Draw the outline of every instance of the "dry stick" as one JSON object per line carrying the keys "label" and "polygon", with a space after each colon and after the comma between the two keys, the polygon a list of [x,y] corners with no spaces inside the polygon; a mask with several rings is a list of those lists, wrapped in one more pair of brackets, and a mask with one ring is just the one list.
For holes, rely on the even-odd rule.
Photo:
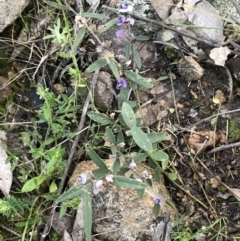
{"label": "dry stick", "polygon": [[[69,169],[73,161],[73,157],[75,153],[80,137],[80,135],[81,134],[77,134],[74,140],[69,154],[67,163],[65,168],[64,175],[59,186],[58,194],[62,194],[65,184],[66,180],[68,176]],[[80,121],[77,132],[79,132],[81,133],[82,128],[83,129],[85,122],[87,112],[91,98],[91,91],[90,91],[86,99],[84,104]],[[50,230],[50,225],[48,224],[46,224],[42,235],[40,241],[44,241],[48,234]],[[92,79],[91,88],[89,89],[93,90],[97,82],[98,74],[99,74],[99,70],[96,70],[94,74]],[[55,200],[53,207],[57,204]]]}
{"label": "dry stick", "polygon": [[22,235],[16,232],[5,226],[1,224],[0,223],[0,227],[3,229],[16,236],[22,238]]}
{"label": "dry stick", "polygon": [[231,144],[225,145],[215,148],[210,151],[207,152],[207,154],[212,154],[216,152],[231,148],[240,146],[240,142],[235,142],[237,143],[233,143]]}
{"label": "dry stick", "polygon": [[240,112],[240,109],[236,109],[236,110],[227,111],[223,113],[221,113],[215,114],[200,121],[188,127],[184,128],[180,131],[177,133],[175,134],[178,135],[184,132],[185,131],[189,130],[189,129],[193,128],[193,127],[198,125],[215,117],[217,116],[229,114],[233,113]]}

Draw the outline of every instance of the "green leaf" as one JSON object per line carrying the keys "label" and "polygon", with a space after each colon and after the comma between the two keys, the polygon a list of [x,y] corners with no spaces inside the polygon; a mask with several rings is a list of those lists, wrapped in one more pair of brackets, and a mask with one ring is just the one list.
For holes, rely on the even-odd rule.
{"label": "green leaf", "polygon": [[136,83],[140,85],[141,86],[148,88],[152,88],[153,86],[153,84],[146,79],[140,75],[134,72],[129,70],[125,70],[124,73],[127,78]]}
{"label": "green leaf", "polygon": [[101,170],[102,171],[107,173],[109,172],[108,168],[104,162],[97,154],[92,148],[88,147],[87,146],[86,152],[92,160]]}
{"label": "green leaf", "polygon": [[84,17],[86,17],[98,19],[109,19],[109,16],[103,14],[93,13],[87,12],[83,12],[82,15]]}
{"label": "green leaf", "polygon": [[115,77],[118,82],[120,78],[118,67],[114,58],[108,58],[107,61],[109,66]]}
{"label": "green leaf", "polygon": [[108,126],[106,129],[105,135],[112,144],[116,144],[115,136],[114,135],[112,131]]}
{"label": "green leaf", "polygon": [[122,108],[122,104],[128,99],[129,89],[127,88],[121,88],[120,91],[118,98],[118,108],[120,109]]}
{"label": "green leaf", "polygon": [[120,168],[121,167],[119,158],[116,158],[116,159],[113,164],[112,169],[113,174],[116,175]]}
{"label": "green leaf", "polygon": [[72,187],[61,195],[56,201],[57,202],[63,202],[67,200],[72,199],[81,195],[84,191],[83,189],[84,185],[80,184],[75,185],[77,186]]}
{"label": "green leaf", "polygon": [[133,179],[123,176],[116,176],[114,177],[113,178],[113,185],[125,188],[140,189],[144,189],[146,188],[146,184],[137,180]]}
{"label": "green leaf", "polygon": [[164,133],[150,133],[149,132],[148,137],[152,143],[159,142],[159,141],[163,141],[166,136]]}
{"label": "green leaf", "polygon": [[141,41],[146,41],[150,39],[150,36],[143,35],[142,35],[135,36],[135,39]]}
{"label": "green leaf", "polygon": [[60,57],[65,58],[72,58],[72,55],[68,53],[64,52],[59,52],[57,53]]}
{"label": "green leaf", "polygon": [[153,212],[155,216],[159,216],[158,215],[160,211],[160,205],[155,203],[153,208]]}
{"label": "green leaf", "polygon": [[215,125],[217,121],[217,117],[215,117],[211,119],[211,125]]}
{"label": "green leaf", "polygon": [[173,181],[177,179],[177,175],[173,173],[166,173],[165,171],[165,173],[169,179]]}
{"label": "green leaf", "polygon": [[137,195],[138,199],[141,199],[143,197],[145,190],[146,189],[137,189],[136,192],[137,190]]}
{"label": "green leaf", "polygon": [[49,1],[44,1],[44,3],[48,4],[50,6],[60,10],[67,10],[69,9],[65,6],[61,4],[55,2]]}
{"label": "green leaf", "polygon": [[162,162],[161,160],[162,168],[164,171],[168,166],[169,163],[168,160],[163,160]]}
{"label": "green leaf", "polygon": [[108,22],[104,25],[104,28],[102,32],[104,32],[111,28],[117,21],[119,18],[117,17],[113,19]]}
{"label": "green leaf", "polygon": [[85,237],[86,241],[91,241],[92,223],[92,201],[91,197],[88,192],[84,192],[83,197],[83,215],[84,227]]}
{"label": "green leaf", "polygon": [[95,179],[101,179],[105,177],[109,172],[109,169],[108,171],[100,169],[101,168],[97,168],[97,169],[92,170],[93,176],[94,174]]}
{"label": "green leaf", "polygon": [[52,181],[51,185],[50,183],[49,192],[51,193],[55,192],[58,188],[55,182],[56,181]]}
{"label": "green leaf", "polygon": [[141,63],[142,65],[140,56],[138,52],[139,51],[134,50],[133,49],[133,54],[134,60],[136,64],[139,69],[141,68]]}
{"label": "green leaf", "polygon": [[134,140],[139,147],[147,152],[152,152],[153,149],[152,144],[149,138],[148,139],[148,135],[142,131],[139,127],[133,126],[131,129],[131,133]]}
{"label": "green leaf", "polygon": [[117,135],[117,144],[124,142],[125,142],[124,137],[124,136],[121,130],[120,130]]}
{"label": "green leaf", "polygon": [[160,81],[162,81],[165,80],[170,78],[167,76],[160,76],[157,80]]}
{"label": "green leaf", "polygon": [[150,153],[151,158],[158,161],[165,161],[167,160],[168,162],[169,158],[169,157],[167,153],[163,151],[159,150],[155,151],[154,151]]}
{"label": "green leaf", "polygon": [[127,126],[130,128],[134,126],[136,126],[136,119],[135,114],[130,105],[126,102],[125,101],[122,105],[122,111],[121,109],[123,119]]}
{"label": "green leaf", "polygon": [[86,30],[85,28],[81,28],[78,32],[74,41],[72,48],[72,54],[75,55],[77,51],[78,46],[79,46],[83,39],[85,35],[86,31]]}
{"label": "green leaf", "polygon": [[35,177],[27,181],[22,188],[22,190],[20,191],[25,192],[29,192],[33,190],[38,189],[41,184],[49,177],[47,176],[40,175],[40,176]]}
{"label": "green leaf", "polygon": [[107,59],[99,59],[97,60],[90,65],[85,71],[85,73],[90,73],[94,72],[94,71],[99,69],[107,65],[108,64],[106,60]]}
{"label": "green leaf", "polygon": [[139,163],[143,161],[147,158],[148,155],[144,153],[137,153],[137,154],[133,156],[134,161],[135,163]]}
{"label": "green leaf", "polygon": [[129,60],[130,54],[131,56],[131,51],[132,47],[131,42],[127,42],[125,46],[125,54],[126,60]]}
{"label": "green leaf", "polygon": [[154,178],[156,181],[156,182],[160,183],[161,181],[161,174],[160,176],[161,171],[160,167],[158,167],[154,169]]}
{"label": "green leaf", "polygon": [[87,114],[89,118],[96,122],[97,122],[103,125],[107,125],[111,123],[112,121],[108,116],[102,113],[98,113],[93,111],[89,111]]}

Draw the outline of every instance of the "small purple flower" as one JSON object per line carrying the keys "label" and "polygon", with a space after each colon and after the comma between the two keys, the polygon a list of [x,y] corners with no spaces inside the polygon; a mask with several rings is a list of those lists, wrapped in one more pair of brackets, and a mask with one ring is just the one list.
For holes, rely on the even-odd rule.
{"label": "small purple flower", "polygon": [[132,160],[129,165],[129,169],[132,171],[136,171],[136,164],[133,159]]}
{"label": "small purple flower", "polygon": [[118,27],[119,26],[123,24],[126,20],[126,16],[125,15],[121,15],[117,22]]}
{"label": "small purple flower", "polygon": [[149,179],[149,175],[147,170],[144,170],[142,173],[143,178],[145,179]]}
{"label": "small purple flower", "polygon": [[129,22],[131,26],[132,25],[133,25],[135,21],[133,18],[129,17],[127,18],[126,18],[125,22]]}
{"label": "small purple flower", "polygon": [[78,182],[82,184],[85,184],[87,180],[87,176],[84,172],[82,175],[81,173],[78,177]]}
{"label": "small purple flower", "polygon": [[127,83],[125,79],[122,77],[120,77],[120,78],[117,85],[117,89],[119,89],[123,87],[124,88],[128,87],[127,86]]}
{"label": "small purple flower", "polygon": [[156,204],[160,205],[161,206],[163,201],[162,200],[159,196],[156,196],[154,199]]}
{"label": "small purple flower", "polygon": [[121,39],[119,40],[125,41],[126,39],[124,35],[124,29],[120,29],[116,32],[116,36],[119,38]]}

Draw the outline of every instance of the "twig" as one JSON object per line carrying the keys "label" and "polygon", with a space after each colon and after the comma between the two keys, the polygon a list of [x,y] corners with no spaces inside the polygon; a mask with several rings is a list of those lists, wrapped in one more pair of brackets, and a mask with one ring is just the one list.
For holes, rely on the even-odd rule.
{"label": "twig", "polygon": [[235,142],[237,143],[233,143],[226,145],[225,145],[215,148],[210,151],[207,152],[207,154],[212,154],[219,151],[225,150],[231,148],[240,146],[240,142]]}
{"label": "twig", "polygon": [[22,235],[16,232],[5,226],[1,224],[0,223],[0,227],[3,229],[16,236],[22,238]]}
{"label": "twig", "polygon": [[188,127],[184,128],[180,131],[175,134],[178,135],[194,127],[195,126],[196,126],[215,117],[217,116],[229,114],[233,113],[240,112],[240,109],[236,109],[236,110],[227,111],[222,113],[218,113],[204,119]]}

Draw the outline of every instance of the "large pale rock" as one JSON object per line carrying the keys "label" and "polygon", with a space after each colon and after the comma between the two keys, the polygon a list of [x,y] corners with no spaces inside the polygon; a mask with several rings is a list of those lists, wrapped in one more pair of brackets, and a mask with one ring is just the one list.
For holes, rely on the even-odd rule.
{"label": "large pale rock", "polygon": [[[154,234],[151,228],[151,226],[156,218],[153,213],[154,197],[158,195],[162,198],[163,202],[159,216],[165,216],[166,211],[169,210],[171,214],[171,219],[175,219],[177,215],[176,209],[166,188],[164,185],[163,179],[162,178],[160,184],[153,181],[153,185],[152,188],[147,188],[142,199],[138,199],[137,196],[136,191],[128,188],[122,188],[115,186],[110,183],[105,182],[103,191],[96,195],[92,194],[93,202],[92,200],[93,208],[93,230],[99,240],[104,240],[113,241],[120,240],[125,241],[148,240],[154,240]],[[97,168],[95,164],[91,161],[84,161],[78,164],[71,178],[70,182],[73,186],[76,181],[79,174],[88,172]],[[142,164],[137,164],[137,171],[140,173],[146,169],[150,172],[151,170],[146,166]],[[106,165],[110,167],[114,161],[111,160],[106,160]],[[166,205],[166,201],[170,203],[173,209]]]}
{"label": "large pale rock", "polygon": [[0,32],[1,32],[9,25],[13,23],[16,18],[17,18],[24,8],[28,5],[29,1],[30,0],[1,0],[0,3]]}

